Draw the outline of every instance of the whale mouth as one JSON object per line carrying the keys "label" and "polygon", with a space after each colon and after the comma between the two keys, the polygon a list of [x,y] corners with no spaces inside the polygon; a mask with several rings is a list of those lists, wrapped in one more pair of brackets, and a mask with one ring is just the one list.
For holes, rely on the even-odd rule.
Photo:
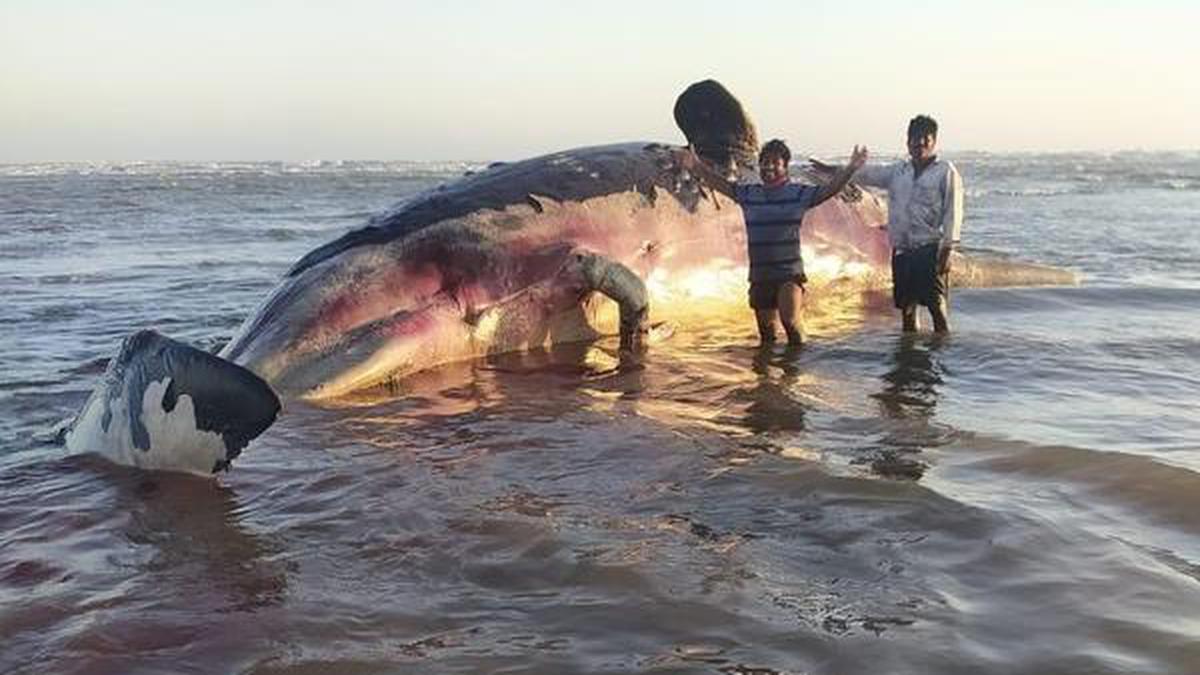
{"label": "whale mouth", "polygon": [[266,373],[273,386],[285,395],[314,400],[336,398],[360,389],[381,385],[420,368],[462,357],[459,347],[470,342],[470,326],[464,319],[462,307],[448,294],[440,293],[423,306],[411,309],[401,309],[347,329],[331,342],[315,345],[300,343],[276,353],[268,360],[249,365],[253,370]]}

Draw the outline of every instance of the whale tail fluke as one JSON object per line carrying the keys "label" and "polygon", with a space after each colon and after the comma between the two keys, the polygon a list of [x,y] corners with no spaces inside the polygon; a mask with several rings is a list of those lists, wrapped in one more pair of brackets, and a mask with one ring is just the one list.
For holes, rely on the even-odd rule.
{"label": "whale tail fluke", "polygon": [[956,287],[979,288],[1041,286],[1078,286],[1079,280],[1077,273],[1067,269],[975,254],[962,254],[956,253],[951,265],[951,284]]}
{"label": "whale tail fluke", "polygon": [[280,401],[269,385],[255,374],[231,362],[149,330],[142,330],[127,338],[66,434],[66,446],[70,451],[96,453],[118,463],[142,468],[210,474],[225,470],[245,446],[273,423],[280,409]]}

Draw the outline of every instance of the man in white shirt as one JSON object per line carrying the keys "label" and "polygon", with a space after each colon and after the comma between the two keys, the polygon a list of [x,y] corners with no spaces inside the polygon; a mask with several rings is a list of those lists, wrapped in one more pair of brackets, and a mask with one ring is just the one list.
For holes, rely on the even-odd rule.
{"label": "man in white shirt", "polygon": [[853,177],[857,183],[887,189],[889,212],[887,230],[892,250],[893,300],[901,311],[903,332],[918,330],[917,307],[924,304],[929,310],[935,333],[948,333],[948,302],[950,253],[958,245],[963,215],[963,191],[961,177],[952,163],[936,156],[937,122],[929,116],[919,115],[911,120],[908,127],[907,146],[910,158],[893,164],[864,166]]}

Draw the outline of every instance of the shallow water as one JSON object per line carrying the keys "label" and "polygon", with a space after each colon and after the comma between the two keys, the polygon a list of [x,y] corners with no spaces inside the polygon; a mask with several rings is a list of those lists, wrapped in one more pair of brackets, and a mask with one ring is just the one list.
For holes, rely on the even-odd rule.
{"label": "shallow water", "polygon": [[973,248],[1077,269],[1085,279],[1079,288],[955,291],[953,337],[902,339],[886,303],[875,297],[847,315],[828,306],[811,322],[812,342],[801,351],[757,351],[745,312],[685,326],[636,366],[617,369],[616,344],[604,342],[449,366],[403,381],[397,391],[367,394],[321,407],[297,403],[218,480],[141,473],[65,453],[53,442],[55,425],[77,411],[123,336],[146,325],[210,349],[224,342],[296,258],[383,207],[473,167],[448,163],[0,165],[0,523],[0,671],[83,673],[235,672],[1190,673],[1200,659],[1200,443],[1200,325],[1200,154],[956,156],[969,189],[965,239]]}

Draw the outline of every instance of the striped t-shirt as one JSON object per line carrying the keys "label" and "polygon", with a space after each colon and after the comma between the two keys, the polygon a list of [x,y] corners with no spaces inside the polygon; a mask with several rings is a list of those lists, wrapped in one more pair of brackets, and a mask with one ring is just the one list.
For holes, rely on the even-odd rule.
{"label": "striped t-shirt", "polygon": [[747,240],[750,263],[749,282],[765,282],[786,281],[804,273],[800,247],[800,230],[804,214],[812,205],[820,187],[789,182],[777,187],[766,187],[760,184],[738,184],[735,188],[735,198],[743,210],[747,233]]}

